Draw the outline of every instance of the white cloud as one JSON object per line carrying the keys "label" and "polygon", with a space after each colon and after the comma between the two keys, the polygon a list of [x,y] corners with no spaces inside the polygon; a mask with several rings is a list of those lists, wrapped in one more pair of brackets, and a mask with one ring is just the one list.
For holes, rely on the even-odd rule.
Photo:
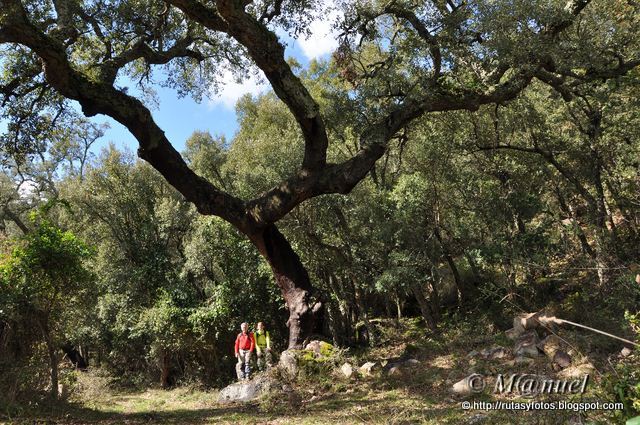
{"label": "white cloud", "polygon": [[35,181],[31,180],[26,180],[21,182],[17,189],[20,198],[25,199],[30,197],[37,193],[38,189],[38,185]]}
{"label": "white cloud", "polygon": [[339,15],[338,11],[332,8],[322,19],[316,19],[309,25],[310,35],[307,39],[303,34],[297,41],[303,53],[308,59],[312,59],[320,57],[326,54],[331,53],[338,47],[338,42],[337,38],[338,32],[332,29],[332,25]]}
{"label": "white cloud", "polygon": [[[309,60],[314,59],[333,52],[338,46],[337,36],[338,32],[332,29],[332,25],[341,14],[335,4],[334,0],[325,0],[324,5],[326,13],[320,18],[314,20],[309,24],[310,36],[301,35],[298,39],[293,39],[285,32],[280,29],[276,29],[276,33],[282,42],[288,45],[297,45],[304,56]],[[260,70],[261,80],[252,74],[239,83],[230,70],[225,70],[219,85],[219,90],[209,101],[209,106],[213,107],[220,105],[229,109],[233,109],[238,100],[245,94],[259,95],[267,91],[270,87]]]}
{"label": "white cloud", "polygon": [[218,93],[213,94],[209,102],[210,107],[221,105],[229,109],[233,109],[237,101],[244,95],[248,93],[252,95],[258,95],[268,90],[269,86],[265,78],[260,79],[252,73],[249,77],[239,81],[230,70],[226,70],[223,74],[220,84],[220,88]]}

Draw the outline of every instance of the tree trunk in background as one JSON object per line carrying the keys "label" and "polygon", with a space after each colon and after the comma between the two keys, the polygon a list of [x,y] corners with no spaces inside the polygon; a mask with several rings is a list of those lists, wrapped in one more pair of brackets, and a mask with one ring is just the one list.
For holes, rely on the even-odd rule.
{"label": "tree trunk in background", "polygon": [[287,323],[289,330],[289,348],[301,348],[305,339],[312,335],[316,328],[322,329],[322,322],[323,304],[313,299],[314,292],[307,271],[287,240],[279,231],[275,225],[269,225],[260,231],[248,236],[269,264],[273,272],[276,282],[281,290],[289,311],[289,319]]}
{"label": "tree trunk in background", "polygon": [[441,283],[441,278],[437,274],[437,268],[433,267],[432,270],[432,279],[429,280],[429,286],[431,290],[429,295],[429,299],[431,307],[432,316],[436,323],[440,322],[441,317],[440,304],[440,298],[437,286]]}
{"label": "tree trunk in background", "polygon": [[160,358],[160,362],[161,376],[160,383],[162,388],[169,388],[170,386],[169,377],[170,379],[170,357],[168,353],[163,348]]}
{"label": "tree trunk in background", "polygon": [[375,345],[376,339],[375,330],[371,324],[369,320],[366,303],[364,299],[364,295],[362,291],[357,284],[354,278],[352,276],[351,279],[355,289],[355,298],[357,307],[364,324],[366,330],[368,335],[368,342],[369,346]]}
{"label": "tree trunk in background", "polygon": [[87,362],[80,352],[74,347],[68,343],[62,346],[62,350],[73,365],[77,369],[85,371],[88,366]]}
{"label": "tree trunk in background", "polygon": [[467,252],[465,251],[464,255],[471,270],[474,278],[474,284],[477,288],[482,281],[482,277],[478,267],[475,261],[471,255]]}
{"label": "tree trunk in background", "polygon": [[327,302],[326,306],[329,318],[330,329],[332,333],[334,344],[341,346],[348,346],[352,344],[352,335],[353,335],[350,316],[349,312],[340,296],[340,293],[338,289],[338,279],[333,274],[329,274],[328,279],[328,285],[332,292],[333,296],[333,300]]}
{"label": "tree trunk in background", "polygon": [[417,301],[421,311],[423,317],[429,329],[433,331],[437,330],[437,323],[430,306],[424,294],[423,289],[420,284],[414,284],[411,289]]}
{"label": "tree trunk in background", "polygon": [[454,281],[457,291],[457,297],[458,295],[457,303],[460,304],[463,300],[467,298],[467,290],[460,276],[459,271],[452,255],[447,244],[444,241],[438,228],[436,227],[434,230],[434,234],[440,245],[444,256],[447,263],[453,275]]}
{"label": "tree trunk in background", "polygon": [[346,336],[343,328],[344,324],[344,319],[341,314],[338,307],[336,302],[329,301],[326,306],[328,315],[329,327],[333,337],[333,341],[334,345],[341,346],[345,345]]}
{"label": "tree trunk in background", "polygon": [[53,400],[58,399],[58,360],[54,344],[50,332],[48,321],[46,318],[39,317],[37,320],[45,341],[49,358],[50,368],[50,376],[51,386],[50,395]]}
{"label": "tree trunk in background", "polygon": [[397,317],[398,321],[402,319],[402,300],[400,295],[396,290],[395,297],[395,301]]}
{"label": "tree trunk in background", "polygon": [[576,215],[575,210],[571,205],[567,203],[558,186],[556,184],[555,189],[556,197],[561,210],[571,221],[573,228],[578,239],[580,243],[583,253],[584,253],[595,259],[595,253],[589,244],[585,234],[582,228],[577,219]]}

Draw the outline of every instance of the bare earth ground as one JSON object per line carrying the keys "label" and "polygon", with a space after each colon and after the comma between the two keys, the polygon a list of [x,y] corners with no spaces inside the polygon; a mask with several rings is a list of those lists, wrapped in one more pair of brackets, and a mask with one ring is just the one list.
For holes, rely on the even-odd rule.
{"label": "bare earth ground", "polygon": [[[547,360],[542,356],[532,365],[509,366],[504,359],[477,362],[473,367],[467,353],[472,350],[499,345],[509,347],[503,336],[469,336],[449,334],[436,339],[425,338],[406,329],[394,339],[389,337],[384,347],[351,354],[347,360],[359,365],[368,360],[379,360],[408,353],[420,361],[420,366],[401,376],[348,380],[330,376],[312,379],[292,385],[293,391],[272,396],[259,402],[239,405],[221,405],[217,403],[217,391],[206,391],[193,387],[182,387],[171,390],[152,389],[136,392],[124,392],[110,389],[107,379],[92,373],[78,374],[78,386],[68,401],[54,404],[25,407],[9,412],[0,412],[0,423],[59,424],[141,424],[158,423],[181,424],[219,423],[238,424],[383,424],[549,424],[616,423],[609,413],[601,412],[536,411],[530,412],[462,410],[461,401],[530,400],[506,395],[495,396],[489,388],[481,394],[464,397],[454,396],[450,391],[452,384],[465,377],[472,371],[487,375],[516,372],[547,374],[551,373]],[[580,396],[556,396],[556,400],[603,400],[598,391],[598,373],[591,381],[587,394]]]}

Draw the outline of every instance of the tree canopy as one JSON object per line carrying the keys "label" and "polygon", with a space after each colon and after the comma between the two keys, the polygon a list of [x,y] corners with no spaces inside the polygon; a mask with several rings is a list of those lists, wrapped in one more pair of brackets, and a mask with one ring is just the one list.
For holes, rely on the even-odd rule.
{"label": "tree canopy", "polygon": [[[534,83],[549,87],[565,101],[587,109],[594,105],[584,99],[601,82],[625,75],[639,64],[637,4],[610,0],[528,1],[478,1],[374,2],[344,1],[334,5],[345,13],[336,24],[341,31],[340,44],[326,71],[338,80],[329,84],[310,75],[299,75],[288,61],[276,31],[305,32],[305,24],[328,5],[297,1],[193,0],[143,1],[54,1],[0,0],[0,42],[2,46],[2,117],[8,121],[8,131],[1,140],[6,152],[34,153],[38,147],[59,137],[56,132],[76,119],[68,100],[78,101],[85,116],[108,115],[126,127],[139,142],[138,155],[150,164],[201,214],[219,216],[247,236],[269,263],[289,308],[290,345],[299,346],[319,322],[323,304],[297,254],[274,224],[309,199],[325,194],[348,193],[371,172],[389,149],[422,115],[448,111],[479,111],[483,105],[505,105]],[[269,82],[275,95],[286,107],[283,118],[291,115],[297,126],[284,129],[300,137],[293,166],[276,173],[273,183],[257,191],[237,191],[207,170],[199,173],[176,151],[143,102],[118,85],[124,76],[146,87],[158,82],[175,88],[179,95],[203,96],[227,68],[241,74],[254,65]],[[581,182],[564,168],[534,137],[534,148],[510,145],[508,149],[533,150],[548,161],[598,210]],[[598,133],[598,111],[588,113],[584,135]],[[245,119],[251,119],[252,113],[247,109]]]}

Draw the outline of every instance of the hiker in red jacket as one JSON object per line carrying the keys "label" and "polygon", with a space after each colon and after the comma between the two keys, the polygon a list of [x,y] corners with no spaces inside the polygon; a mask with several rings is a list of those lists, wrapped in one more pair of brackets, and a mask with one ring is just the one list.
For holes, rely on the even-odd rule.
{"label": "hiker in red jacket", "polygon": [[244,322],[241,325],[242,332],[238,334],[235,343],[235,354],[238,361],[236,365],[236,371],[238,380],[249,379],[250,375],[250,365],[251,355],[255,347],[255,340],[252,332],[248,332],[248,323]]}

